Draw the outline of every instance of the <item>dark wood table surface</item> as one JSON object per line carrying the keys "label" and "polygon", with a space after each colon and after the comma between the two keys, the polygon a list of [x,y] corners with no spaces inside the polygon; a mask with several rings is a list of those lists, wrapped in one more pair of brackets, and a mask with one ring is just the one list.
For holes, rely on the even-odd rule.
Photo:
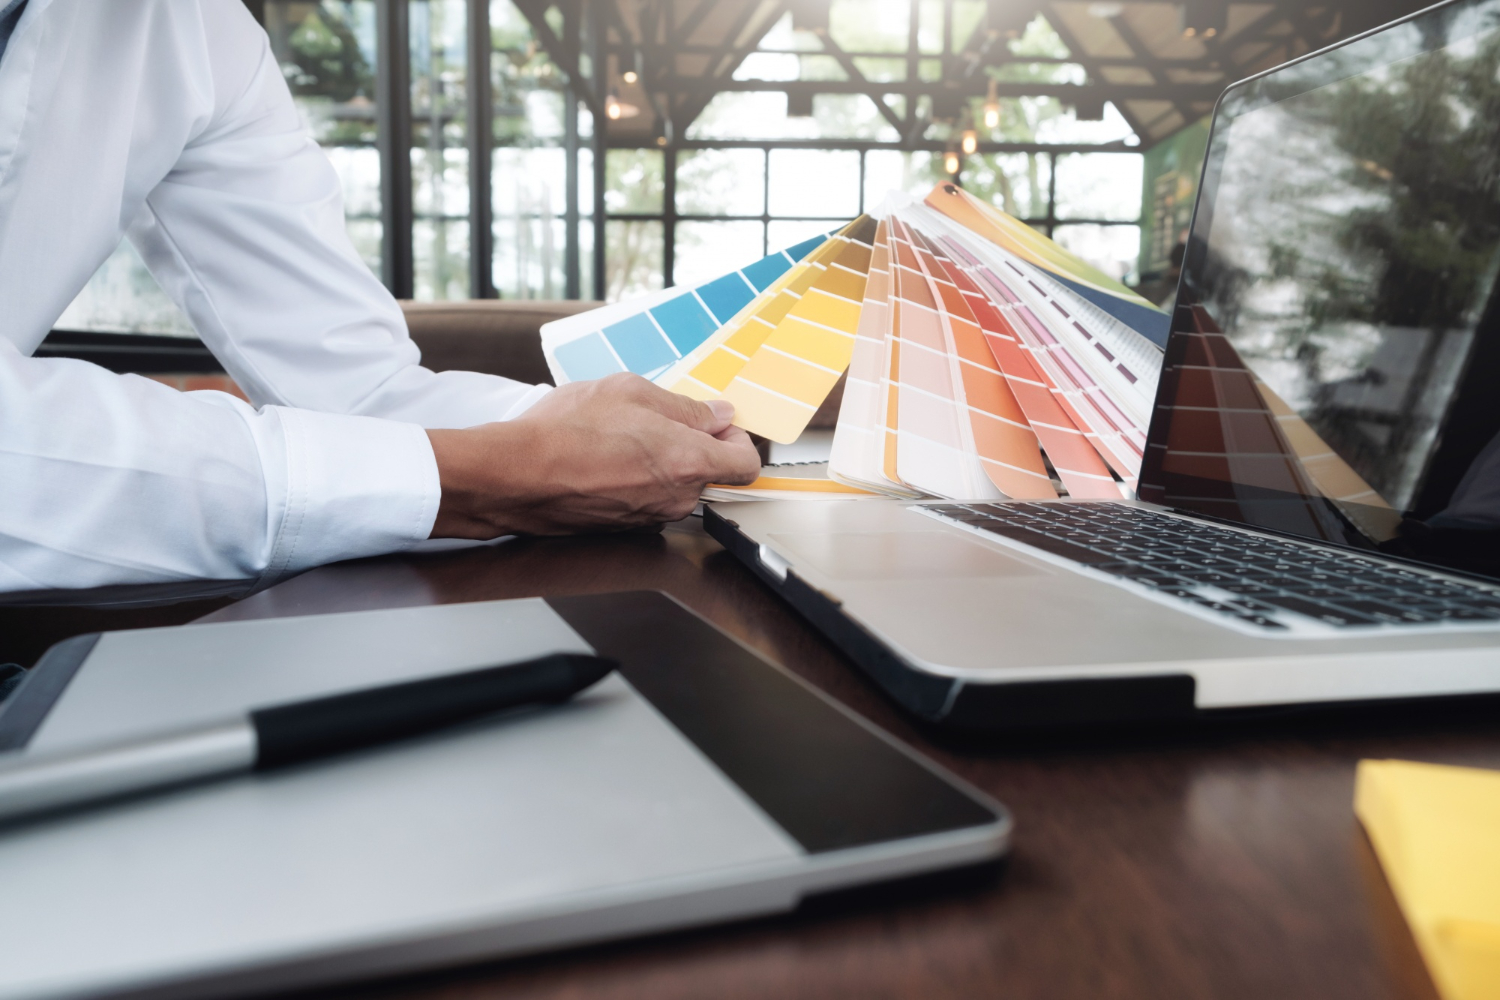
{"label": "dark wood table surface", "polygon": [[[783,917],[345,988],[344,995],[449,998],[809,998],[1255,998],[1379,1000],[1436,996],[1351,805],[1356,760],[1389,757],[1500,767],[1500,704],[1491,699],[1188,731],[1095,734],[955,745],[915,728],[856,668],[689,520],[658,535],[512,541],[480,548],[358,561],[318,569],[208,614],[204,620],[228,620],[374,608],[637,589],[661,589],[1008,804],[1018,820],[1013,856],[999,876],[842,901]],[[138,624],[161,624],[171,611],[139,612]],[[116,612],[110,627],[133,623],[128,612]],[[21,621],[10,611],[0,627]]]}

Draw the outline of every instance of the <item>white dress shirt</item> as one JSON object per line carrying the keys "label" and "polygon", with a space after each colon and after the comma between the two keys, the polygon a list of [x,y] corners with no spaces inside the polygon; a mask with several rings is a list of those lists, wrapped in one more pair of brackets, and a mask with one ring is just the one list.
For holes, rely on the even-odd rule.
{"label": "white dress shirt", "polygon": [[[266,37],[238,0],[30,0],[0,61],[0,592],[198,579],[272,579],[324,562],[400,550],[429,536],[440,496],[435,461],[423,428],[465,427],[515,416],[547,391],[493,376],[423,369],[397,304],[357,256],[346,236],[339,179],[301,123]],[[29,356],[124,234],[133,242],[155,277],[256,406],[215,391],[183,393],[138,376],[119,376],[85,362]]]}

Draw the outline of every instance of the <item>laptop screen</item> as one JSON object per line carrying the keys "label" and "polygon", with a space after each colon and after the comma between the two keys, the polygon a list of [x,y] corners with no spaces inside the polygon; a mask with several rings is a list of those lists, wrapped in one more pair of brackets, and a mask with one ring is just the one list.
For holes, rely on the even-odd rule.
{"label": "laptop screen", "polygon": [[1495,295],[1500,264],[1500,0],[1464,0],[1437,7],[1380,31],[1234,86],[1223,97],[1215,119],[1140,483],[1140,499],[1262,527],[1500,577],[1500,306]]}

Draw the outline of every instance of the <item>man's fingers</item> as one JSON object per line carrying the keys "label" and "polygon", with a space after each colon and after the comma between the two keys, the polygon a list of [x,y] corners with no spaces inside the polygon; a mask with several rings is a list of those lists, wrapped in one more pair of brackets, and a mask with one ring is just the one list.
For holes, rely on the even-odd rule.
{"label": "man's fingers", "polygon": [[731,425],[734,411],[733,405],[726,400],[714,400],[706,403],[647,383],[639,387],[641,391],[640,399],[645,405],[671,420],[710,435],[717,435]]}
{"label": "man's fingers", "polygon": [[709,482],[727,485],[748,485],[759,476],[761,469],[760,457],[748,437],[741,432],[741,438],[725,440],[715,439],[710,445],[708,452],[712,465]]}
{"label": "man's fingers", "polygon": [[[732,403],[723,399],[704,402],[662,389],[639,377],[620,374],[600,381],[614,383],[610,388],[627,394],[630,399],[681,426],[708,436],[708,440],[698,438],[690,444],[687,437],[680,438],[680,443],[669,447],[692,464],[698,464],[697,474],[704,477],[701,481],[737,485],[752,483],[760,471],[760,457],[746,432],[732,425],[734,408]],[[679,432],[668,436],[676,440]]]}
{"label": "man's fingers", "polygon": [[731,426],[735,412],[735,407],[730,401],[723,399],[713,399],[706,403],[716,419],[723,425],[719,430],[711,432],[717,435]]}
{"label": "man's fingers", "polygon": [[717,435],[731,425],[735,408],[726,400],[713,400],[705,403],[680,394],[661,391],[667,397],[660,412],[671,419],[709,435]]}
{"label": "man's fingers", "polygon": [[750,444],[753,449],[755,446],[754,441],[744,429],[733,425],[731,425],[719,433],[713,436],[722,441],[744,441]]}

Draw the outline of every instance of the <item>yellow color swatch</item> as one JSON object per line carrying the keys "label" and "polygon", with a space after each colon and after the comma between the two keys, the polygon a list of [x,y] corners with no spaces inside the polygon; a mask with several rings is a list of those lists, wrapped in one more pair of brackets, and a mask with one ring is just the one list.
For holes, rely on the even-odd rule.
{"label": "yellow color swatch", "polygon": [[1354,804],[1436,985],[1445,1000],[1500,1000],[1500,772],[1411,762],[1365,760],[1358,764]]}
{"label": "yellow color swatch", "polygon": [[771,490],[805,492],[835,493],[854,495],[871,495],[868,491],[829,479],[809,479],[774,476],[761,476],[748,486],[737,488],[743,490]]}
{"label": "yellow color swatch", "polygon": [[877,223],[873,218],[862,216],[841,232],[834,255],[816,262],[822,268],[720,395],[736,406],[736,425],[777,442],[788,443],[795,441],[850,363]]}
{"label": "yellow color swatch", "polygon": [[[861,215],[787,271],[701,344],[679,360],[656,381],[665,388],[701,400],[719,398],[741,369],[819,279],[848,242],[846,234],[868,218]],[[735,423],[744,426],[737,417]]]}
{"label": "yellow color swatch", "polygon": [[797,463],[790,465],[774,465],[764,466],[759,477],[748,486],[730,486],[711,484],[704,490],[704,500],[745,499],[833,499],[872,498],[880,495],[863,489],[830,479],[828,463]]}
{"label": "yellow color swatch", "polygon": [[667,389],[703,400],[717,398],[719,394],[800,297],[823,267],[814,262],[822,255],[833,253],[828,244],[824,244],[781,276],[706,340],[680,359],[656,381]]}

